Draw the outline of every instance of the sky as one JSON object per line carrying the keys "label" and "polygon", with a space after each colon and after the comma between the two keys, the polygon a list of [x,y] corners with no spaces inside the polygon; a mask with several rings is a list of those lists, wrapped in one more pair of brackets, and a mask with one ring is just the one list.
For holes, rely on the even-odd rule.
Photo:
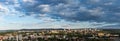
{"label": "sky", "polygon": [[120,0],[0,0],[0,30],[13,29],[32,29],[49,28],[69,28],[73,29],[82,28],[113,28],[117,29],[120,28]]}

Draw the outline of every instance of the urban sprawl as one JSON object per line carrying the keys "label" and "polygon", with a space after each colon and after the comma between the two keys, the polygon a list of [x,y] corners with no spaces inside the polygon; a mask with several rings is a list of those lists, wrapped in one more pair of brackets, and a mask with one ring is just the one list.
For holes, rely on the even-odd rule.
{"label": "urban sprawl", "polygon": [[120,33],[114,33],[114,29],[113,32],[111,29],[110,31],[99,29],[32,29],[34,30],[30,29],[23,29],[21,30],[9,31],[5,32],[1,32],[0,35],[0,41],[120,41]]}

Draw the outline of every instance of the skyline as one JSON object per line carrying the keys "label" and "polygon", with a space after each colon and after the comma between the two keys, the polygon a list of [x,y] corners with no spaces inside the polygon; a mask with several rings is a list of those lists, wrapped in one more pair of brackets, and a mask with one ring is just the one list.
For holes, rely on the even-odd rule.
{"label": "skyline", "polygon": [[120,1],[118,0],[0,0],[0,30],[13,29],[29,29],[30,27],[30,29],[34,28],[32,29],[43,28],[116,28],[116,29],[120,28],[120,3],[119,5]]}

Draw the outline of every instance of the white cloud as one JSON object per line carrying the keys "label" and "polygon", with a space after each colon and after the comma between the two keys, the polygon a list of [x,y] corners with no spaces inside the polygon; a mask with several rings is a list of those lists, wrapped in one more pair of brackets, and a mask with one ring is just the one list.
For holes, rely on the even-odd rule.
{"label": "white cloud", "polygon": [[49,17],[40,17],[40,19],[44,22],[55,22],[57,20]]}
{"label": "white cloud", "polygon": [[20,7],[20,4],[14,4],[14,7]]}
{"label": "white cloud", "polygon": [[[74,8],[75,7],[79,6],[78,4],[74,4],[74,5],[73,4],[63,4],[63,3],[61,3],[53,7],[53,9],[54,11],[52,11],[53,13],[54,11],[58,11],[55,14],[59,14],[63,16],[67,16],[68,17],[69,16],[73,17],[74,16],[77,14],[77,12],[79,12],[78,9],[73,9],[71,8],[72,7]],[[77,10],[75,11],[75,10]],[[75,5],[75,6],[74,6]]]}
{"label": "white cloud", "polygon": [[113,2],[109,2],[103,4],[105,5],[113,5],[114,4],[114,0]]}
{"label": "white cloud", "polygon": [[29,2],[34,3],[35,0],[23,0],[23,2]]}
{"label": "white cloud", "polygon": [[82,6],[80,6],[79,11],[83,12],[88,10],[86,7]]}
{"label": "white cloud", "polygon": [[100,2],[100,0],[90,0],[90,2],[95,3]]}
{"label": "white cloud", "polygon": [[[11,5],[0,4],[0,21],[5,21],[3,19],[5,18],[3,17],[10,16],[18,16],[18,17],[22,15],[23,13],[24,12],[17,11],[14,6],[14,5],[15,4]],[[16,4],[18,4],[17,2]]]}
{"label": "white cloud", "polygon": [[100,16],[104,14],[105,14],[103,10],[102,12],[102,8],[98,7],[99,8],[95,8],[87,11],[90,12],[91,15],[96,16]]}
{"label": "white cloud", "polygon": [[26,4],[30,6],[36,5],[34,4],[38,2],[35,0],[22,0],[23,5],[24,4]]}
{"label": "white cloud", "polygon": [[39,5],[39,8],[42,8],[42,11],[45,12],[50,12],[50,6],[45,4],[41,5]]}
{"label": "white cloud", "polygon": [[14,0],[12,1],[16,4],[19,3],[18,0]]}
{"label": "white cloud", "polygon": [[79,0],[67,0],[66,2],[67,4],[76,5],[80,4]]}
{"label": "white cloud", "polygon": [[89,9],[83,6],[80,6],[79,11],[82,12],[87,12],[91,15],[96,16],[100,16],[104,14],[105,14],[105,12],[101,10],[103,10],[103,8],[99,7],[91,9]]}
{"label": "white cloud", "polygon": [[4,12],[5,13],[9,11],[9,9],[1,4],[0,5],[0,12]]}
{"label": "white cloud", "polygon": [[46,17],[48,15],[46,14],[39,14],[40,17]]}

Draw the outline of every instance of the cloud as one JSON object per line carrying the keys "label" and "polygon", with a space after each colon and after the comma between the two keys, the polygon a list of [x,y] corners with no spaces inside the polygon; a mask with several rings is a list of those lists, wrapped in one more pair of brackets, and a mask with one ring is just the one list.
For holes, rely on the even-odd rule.
{"label": "cloud", "polygon": [[48,5],[40,5],[39,8],[43,9],[40,11],[45,12],[50,12],[50,6]]}
{"label": "cloud", "polygon": [[23,2],[34,2],[34,0],[23,0]]}
{"label": "cloud", "polygon": [[3,22],[4,19],[3,16],[0,16],[0,22]]}
{"label": "cloud", "polygon": [[[51,19],[56,19],[54,20],[61,19],[68,21],[84,21],[95,22],[99,22],[114,23],[120,23],[120,18],[119,20],[120,16],[119,17],[120,9],[120,5],[118,4],[119,2],[119,0],[66,0],[68,1],[64,0],[20,0],[22,1],[18,0],[14,0],[16,1],[3,1],[2,4],[3,4],[7,3],[5,2],[10,3],[6,5],[9,6],[11,5],[12,9],[15,9],[15,11],[22,12],[24,13],[21,13],[25,15],[23,16],[31,16],[31,15],[35,17],[35,18],[39,18],[43,19],[45,18],[46,20],[49,16],[50,18]],[[45,15],[44,14],[48,16],[45,16],[43,18],[42,14]],[[12,5],[15,4],[17,5]]]}
{"label": "cloud", "polygon": [[89,0],[92,2],[100,2],[100,0]]}
{"label": "cloud", "polygon": [[99,28],[110,29],[120,29],[120,25],[118,24],[114,24],[112,25],[108,25],[100,27],[97,28]]}
{"label": "cloud", "polygon": [[26,28],[30,29],[34,29],[38,28],[36,29],[43,28],[69,28],[73,29],[78,28],[87,28],[92,27],[93,28],[89,22],[80,22],[76,23],[72,22],[67,22],[64,20],[63,20],[59,22],[51,22],[53,23],[49,22],[43,22],[45,23],[41,22],[43,23],[39,22],[35,22],[27,23],[22,22],[24,23],[20,22],[21,23],[15,22],[7,23],[7,25],[2,24],[1,26],[0,24],[0,27],[4,27],[8,29],[25,29]]}
{"label": "cloud", "polygon": [[0,5],[0,12],[4,12],[5,13],[9,11],[8,8],[7,8],[1,4]]}

